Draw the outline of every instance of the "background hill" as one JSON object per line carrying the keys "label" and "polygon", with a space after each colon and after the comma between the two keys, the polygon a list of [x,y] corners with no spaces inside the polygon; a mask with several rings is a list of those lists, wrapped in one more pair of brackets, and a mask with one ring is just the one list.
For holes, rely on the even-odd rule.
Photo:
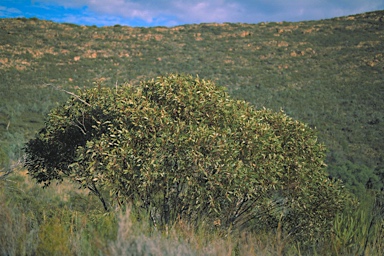
{"label": "background hill", "polygon": [[44,116],[54,106],[64,101],[69,95],[61,90],[74,91],[78,88],[96,86],[113,86],[127,82],[135,84],[142,80],[171,72],[197,74],[201,77],[213,80],[219,85],[226,86],[231,96],[249,101],[257,108],[283,109],[287,114],[308,124],[318,130],[320,140],[325,143],[329,151],[327,160],[329,171],[333,177],[340,177],[358,192],[370,179],[376,188],[383,187],[384,169],[384,82],[384,11],[380,11],[319,21],[248,24],[204,24],[173,27],[136,28],[119,26],[99,28],[56,23],[35,19],[0,19],[0,135],[3,165],[10,159],[20,158],[22,144],[43,126]]}

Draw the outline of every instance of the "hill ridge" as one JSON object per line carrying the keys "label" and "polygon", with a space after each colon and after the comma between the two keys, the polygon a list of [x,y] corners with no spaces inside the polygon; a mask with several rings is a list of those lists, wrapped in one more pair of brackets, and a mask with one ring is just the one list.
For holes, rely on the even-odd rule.
{"label": "hill ridge", "polygon": [[3,151],[12,152],[11,159],[22,156],[21,144],[42,126],[43,116],[58,102],[62,102],[69,96],[58,89],[73,90],[98,84],[110,86],[127,82],[135,84],[142,80],[172,72],[197,74],[201,77],[215,80],[218,85],[226,86],[233,97],[247,100],[257,108],[266,107],[276,110],[283,109],[291,116],[317,128],[319,132],[319,138],[329,148],[328,165],[336,171],[348,163],[363,169],[368,168],[384,179],[384,154],[382,150],[384,143],[383,113],[384,79],[384,10],[323,20],[313,21],[248,24],[242,23],[194,24],[171,27],[158,27],[148,28],[119,26],[107,27],[81,26],[70,24],[62,24],[32,18],[0,19],[0,63],[1,91],[4,100],[0,104],[0,131]]}

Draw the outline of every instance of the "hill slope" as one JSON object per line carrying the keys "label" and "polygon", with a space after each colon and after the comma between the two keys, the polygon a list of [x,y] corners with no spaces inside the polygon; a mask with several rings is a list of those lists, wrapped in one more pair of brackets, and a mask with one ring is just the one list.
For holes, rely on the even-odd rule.
{"label": "hill slope", "polygon": [[10,158],[20,156],[19,146],[43,125],[43,116],[56,104],[66,99],[69,95],[59,89],[73,91],[79,87],[95,85],[112,86],[126,82],[137,83],[141,80],[172,72],[197,74],[201,77],[217,80],[217,84],[226,86],[232,96],[252,102],[257,108],[266,107],[276,110],[283,109],[291,116],[317,128],[320,138],[329,148],[328,164],[332,174],[347,179],[346,170],[360,175],[363,183],[373,174],[362,176],[358,173],[370,171],[384,175],[384,100],[384,11],[369,13],[320,21],[248,24],[204,24],[173,27],[137,28],[119,26],[98,28],[55,23],[36,19],[0,19],[0,89],[2,98],[0,104],[0,126],[1,146],[5,152],[12,152]]}

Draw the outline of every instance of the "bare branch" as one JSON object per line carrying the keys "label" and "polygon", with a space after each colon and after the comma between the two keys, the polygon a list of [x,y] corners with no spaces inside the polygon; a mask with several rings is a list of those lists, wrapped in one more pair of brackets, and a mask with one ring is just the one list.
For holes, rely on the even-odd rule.
{"label": "bare branch", "polygon": [[8,165],[0,170],[0,180],[5,180],[7,176],[13,172],[17,167],[21,165],[23,160],[21,159],[17,160],[19,161],[14,162],[10,165]]}
{"label": "bare branch", "polygon": [[7,176],[11,173],[12,173],[12,171],[9,167],[8,170],[5,171],[4,168],[2,169],[0,169],[0,173],[2,173],[0,176],[0,180],[2,180],[6,179]]}
{"label": "bare branch", "polygon": [[68,94],[73,96],[85,104],[85,105],[90,106],[92,106],[89,103],[80,98],[80,96],[76,95],[76,94],[60,88],[57,86],[52,85],[54,84],[47,83],[43,85],[46,86],[52,86],[57,90],[58,90],[62,91]]}
{"label": "bare branch", "polygon": [[68,94],[72,95],[73,96],[88,106],[92,106],[90,104],[82,99],[77,95],[71,92],[67,91],[63,89],[60,89],[63,91],[67,93]]}

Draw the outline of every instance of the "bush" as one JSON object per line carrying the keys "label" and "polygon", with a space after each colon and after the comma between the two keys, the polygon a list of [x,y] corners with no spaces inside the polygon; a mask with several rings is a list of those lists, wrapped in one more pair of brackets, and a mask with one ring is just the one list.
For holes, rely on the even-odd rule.
{"label": "bush", "polygon": [[27,159],[25,164],[33,178],[47,186],[52,181],[67,178],[89,189],[99,197],[106,209],[131,203],[134,209],[145,209],[153,224],[163,226],[171,223],[180,218],[193,223],[203,219],[214,226],[241,228],[275,228],[280,224],[287,233],[309,237],[319,232],[329,232],[335,214],[342,209],[348,196],[339,183],[329,180],[324,169],[324,146],[318,142],[314,132],[306,125],[290,118],[282,112],[275,113],[265,109],[256,110],[246,102],[231,99],[224,90],[209,81],[189,76],[171,75],[144,82],[138,87],[125,86],[120,88],[97,88],[79,91],[64,105],[51,111],[45,126],[25,147]]}
{"label": "bush", "polygon": [[366,189],[380,190],[380,185],[382,184],[372,168],[362,165],[355,164],[347,160],[342,164],[336,164],[328,168],[328,171],[331,176],[336,178],[342,180],[346,187],[355,195],[360,198],[364,197],[366,193]]}

